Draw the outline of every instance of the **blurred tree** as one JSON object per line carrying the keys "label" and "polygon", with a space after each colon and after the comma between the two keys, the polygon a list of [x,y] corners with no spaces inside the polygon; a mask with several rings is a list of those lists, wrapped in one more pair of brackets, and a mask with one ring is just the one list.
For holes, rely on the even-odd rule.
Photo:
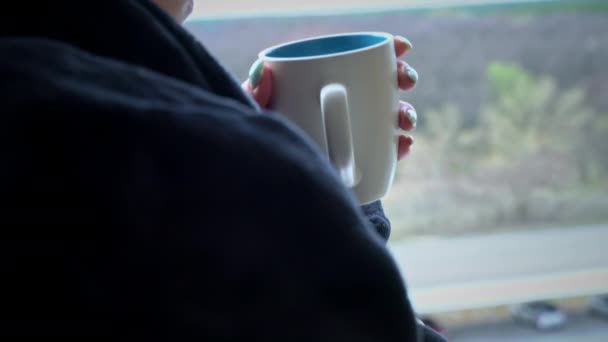
{"label": "blurred tree", "polygon": [[[586,103],[584,87],[573,86],[567,89],[560,89],[552,77],[536,77],[516,64],[492,63],[486,69],[486,84],[490,96],[482,107],[477,125],[464,126],[464,115],[458,106],[448,105],[424,113],[425,123],[418,137],[420,144],[426,147],[432,179],[447,184],[453,183],[457,176],[463,176],[468,187],[494,188],[501,184],[508,185],[513,204],[497,214],[512,222],[529,223],[534,221],[539,191],[555,193],[600,181],[608,183],[608,115],[600,115]],[[454,187],[444,186],[443,197],[450,197]]]}
{"label": "blurred tree", "polygon": [[525,159],[543,153],[558,153],[570,156],[576,167],[581,180],[586,183],[591,179],[593,166],[597,157],[589,147],[593,144],[592,139],[595,125],[600,118],[596,112],[586,104],[584,90],[580,86],[560,91],[553,79],[546,77],[534,77],[517,65],[493,63],[487,67],[487,82],[490,89],[491,101],[482,108],[480,123],[480,143],[486,144],[486,151],[491,162],[501,165],[511,163],[521,158]]}
{"label": "blurred tree", "polygon": [[484,144],[487,165],[498,172],[496,178],[508,181],[515,201],[514,212],[515,218],[523,222],[531,221],[531,208],[534,204],[534,193],[536,189],[569,187],[578,184],[588,184],[601,173],[595,172],[598,158],[603,160],[608,157],[596,155],[596,149],[590,148],[602,133],[593,133],[600,128],[596,125],[600,119],[596,112],[586,104],[584,88],[574,86],[561,91],[551,77],[535,77],[517,65],[498,63],[491,63],[486,70],[487,82],[491,96],[489,103],[482,107],[479,126],[478,143]]}
{"label": "blurred tree", "polygon": [[603,181],[604,185],[608,185],[608,113],[604,113],[597,116],[596,120],[588,127],[586,129],[589,133],[588,139],[589,145],[585,152],[591,156],[588,158],[592,160],[592,164],[589,171],[590,171],[591,179],[595,181]]}
{"label": "blurred tree", "polygon": [[464,151],[457,151],[456,145],[463,125],[463,115],[457,107],[452,105],[447,105],[437,110],[432,110],[425,113],[426,123],[423,136],[424,142],[433,153],[433,161],[431,166],[431,170],[433,177],[436,181],[440,181],[444,180],[446,170],[453,158],[452,157],[463,158]]}

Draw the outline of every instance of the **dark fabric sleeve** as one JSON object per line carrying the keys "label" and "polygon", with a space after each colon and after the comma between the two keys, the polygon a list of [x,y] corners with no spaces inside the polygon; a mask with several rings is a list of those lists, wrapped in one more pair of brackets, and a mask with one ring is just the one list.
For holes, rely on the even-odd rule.
{"label": "dark fabric sleeve", "polygon": [[[278,117],[257,114],[238,104],[141,71],[117,66],[87,70],[88,58],[78,59],[79,71],[56,76],[50,66],[67,58],[48,59],[48,54],[25,54],[19,48],[13,69],[0,68],[11,82],[5,93],[0,151],[4,159],[2,186],[6,204],[3,211],[5,289],[0,316],[3,327],[0,337],[70,337],[83,341],[100,338],[117,341],[281,341],[418,342],[418,329],[403,279],[392,257],[355,200],[311,142]],[[33,70],[20,71],[21,65],[43,57],[46,67],[43,79]],[[95,86],[70,78],[79,75],[100,79]],[[114,75],[105,84],[102,75]]]}
{"label": "dark fabric sleeve", "polygon": [[[390,236],[391,228],[390,222],[384,212],[381,201],[377,201],[372,203],[361,206],[363,213],[371,223],[377,234],[386,242],[387,242]],[[446,342],[446,339],[435,331],[424,324],[419,324],[418,327],[421,333],[420,342]]]}
{"label": "dark fabric sleeve", "polygon": [[[362,205],[361,208],[364,214],[371,223],[376,233],[386,242],[387,242],[390,236],[391,228],[390,221],[385,214],[383,208],[381,200],[364,205]],[[446,342],[446,339],[435,331],[424,324],[419,324],[418,327],[421,333],[420,342]]]}

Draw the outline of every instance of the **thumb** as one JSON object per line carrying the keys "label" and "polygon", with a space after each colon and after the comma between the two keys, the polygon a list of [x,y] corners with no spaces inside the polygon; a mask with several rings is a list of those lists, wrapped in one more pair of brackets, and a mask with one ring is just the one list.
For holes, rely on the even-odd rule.
{"label": "thumb", "polygon": [[243,85],[244,90],[251,95],[262,108],[267,108],[270,102],[272,94],[272,73],[270,68],[264,64],[262,60],[258,59],[251,67],[249,73],[249,78]]}

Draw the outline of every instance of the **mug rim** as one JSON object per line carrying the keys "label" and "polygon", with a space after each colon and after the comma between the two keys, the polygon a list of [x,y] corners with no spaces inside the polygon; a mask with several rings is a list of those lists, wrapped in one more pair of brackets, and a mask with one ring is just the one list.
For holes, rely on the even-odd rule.
{"label": "mug rim", "polygon": [[[275,45],[262,50],[259,54],[259,58],[265,61],[272,62],[281,61],[285,62],[292,61],[301,61],[322,59],[351,54],[373,49],[388,43],[394,35],[384,32],[378,32],[370,31],[368,32],[350,32],[315,36],[291,41]],[[322,39],[337,37],[342,37],[344,36],[372,36],[385,38],[381,42],[360,48],[351,50],[331,53],[309,56],[287,57],[272,57],[268,56],[269,53],[277,49],[287,46],[300,43]]]}

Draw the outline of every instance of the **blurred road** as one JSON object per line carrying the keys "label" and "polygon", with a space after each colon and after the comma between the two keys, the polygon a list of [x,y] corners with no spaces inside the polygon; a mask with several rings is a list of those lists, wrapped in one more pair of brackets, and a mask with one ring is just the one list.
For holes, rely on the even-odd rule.
{"label": "blurred road", "polygon": [[608,253],[605,248],[608,237],[608,225],[596,225],[553,229],[525,231],[456,238],[421,239],[389,246],[402,271],[418,310],[425,312],[437,312],[506,304],[523,300],[595,294],[608,291]]}
{"label": "blurred road", "polygon": [[608,341],[608,320],[602,320],[579,315],[580,316],[569,317],[569,324],[562,329],[554,331],[537,331],[531,328],[519,326],[509,322],[473,327],[461,328],[448,332],[448,337],[451,342],[519,342],[523,341],[528,342],[604,342]]}
{"label": "blurred road", "polygon": [[409,285],[416,288],[442,285],[506,279],[511,279],[516,277],[608,267],[608,225],[597,225],[554,229],[513,232],[447,239],[418,240],[389,246],[402,268]]}

